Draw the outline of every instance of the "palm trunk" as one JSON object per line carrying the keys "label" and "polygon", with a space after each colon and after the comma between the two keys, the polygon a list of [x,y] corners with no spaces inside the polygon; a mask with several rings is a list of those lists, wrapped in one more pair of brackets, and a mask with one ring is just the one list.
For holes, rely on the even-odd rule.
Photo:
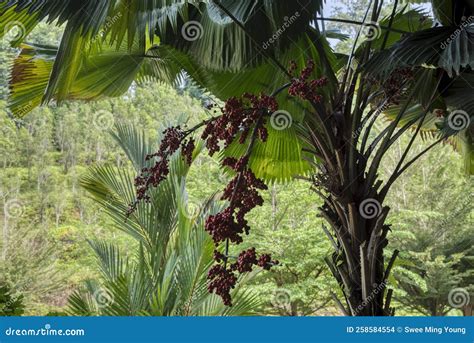
{"label": "palm trunk", "polygon": [[472,304],[466,304],[466,305],[462,307],[463,316],[472,316],[473,314],[473,308]]}
{"label": "palm trunk", "polygon": [[339,199],[327,199],[321,209],[321,215],[327,220],[331,227],[335,237],[334,243],[335,251],[332,256],[327,262],[333,274],[341,286],[347,306],[346,314],[353,316],[378,316],[393,315],[393,310],[390,306],[391,291],[387,291],[387,277],[397,251],[389,264],[385,269],[383,248],[387,245],[386,236],[390,228],[384,222],[389,210],[388,206],[381,209],[378,214],[374,211],[374,217],[369,219],[365,213],[358,208],[362,209],[363,201],[344,203]]}

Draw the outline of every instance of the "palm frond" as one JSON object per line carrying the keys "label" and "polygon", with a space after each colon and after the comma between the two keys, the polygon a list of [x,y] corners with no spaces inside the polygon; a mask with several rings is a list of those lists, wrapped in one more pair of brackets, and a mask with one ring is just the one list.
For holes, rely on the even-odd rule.
{"label": "palm frond", "polygon": [[474,111],[474,72],[472,71],[470,72],[465,72],[461,74],[453,80],[449,80],[450,83],[448,88],[443,93],[444,98],[447,105],[451,110],[462,110],[473,115]]}
{"label": "palm frond", "polygon": [[[140,204],[135,212],[127,219],[126,214],[126,206],[134,196],[133,176],[126,166],[119,169],[105,166],[92,168],[82,180],[82,184],[90,194],[93,200],[112,218],[117,228],[127,233],[137,241],[137,245],[130,245],[131,249],[136,251],[133,257],[127,260],[115,245],[95,240],[90,243],[97,256],[99,268],[103,275],[100,283],[92,281],[87,282],[84,288],[74,293],[70,300],[69,312],[76,315],[100,315],[123,316],[148,315],[237,315],[254,314],[260,303],[254,293],[238,290],[234,290],[236,307],[227,310],[218,296],[207,291],[207,271],[213,261],[214,244],[204,229],[205,219],[208,213],[216,213],[219,209],[212,199],[199,205],[200,211],[190,211],[184,178],[188,168],[179,155],[171,160],[170,177],[150,193],[150,204]],[[149,142],[144,135],[132,127],[123,124],[117,126],[113,136],[127,156],[135,169],[145,165],[144,158],[151,148]],[[198,143],[197,154],[203,143]]]}
{"label": "palm frond", "polygon": [[[150,58],[158,59],[156,69],[166,76],[162,81],[173,80],[184,70],[189,74],[191,78],[218,98],[225,99],[246,92],[260,93],[263,89],[270,93],[277,89],[287,82],[287,76],[282,73],[275,73],[275,68],[270,59],[256,68],[249,68],[240,72],[224,71],[218,72],[205,68],[192,57],[174,48],[165,45],[161,45],[148,51]],[[301,150],[302,144],[297,137],[294,124],[303,121],[306,113],[307,104],[290,98],[283,92],[277,96],[281,109],[284,113],[289,125],[285,127],[267,125],[267,129],[270,131],[269,140],[265,143],[257,143],[252,154],[251,167],[257,176],[270,182],[277,181],[286,181],[297,175],[301,175],[310,170],[310,166],[303,158]],[[303,65],[309,60],[314,60],[317,65],[322,66],[315,72],[315,77],[321,77],[327,75],[333,75],[339,63],[337,58],[324,37],[313,31],[303,35],[289,50],[282,54],[280,61],[285,65],[298,56],[296,63]],[[225,153],[229,155],[240,154],[245,147],[241,145],[235,144]],[[332,82],[324,94],[325,98],[329,98],[334,94],[336,82]]]}
{"label": "palm frond", "polygon": [[430,66],[444,69],[451,78],[454,74],[459,75],[464,68],[474,68],[474,25],[469,25],[463,28],[457,27],[435,27],[415,32],[393,45],[390,49],[381,51],[372,58],[366,65],[366,69],[370,74],[382,77],[386,77],[399,68],[422,66]]}
{"label": "palm frond", "polygon": [[[277,57],[292,46],[294,42],[305,32],[309,30],[315,13],[321,12],[323,1],[319,0],[307,0],[296,2],[281,0],[272,1],[252,0],[235,1],[229,0],[219,1],[219,7],[213,1],[209,1],[201,10],[190,11],[188,21],[178,20],[176,27],[158,27],[157,34],[163,44],[168,45],[194,57],[200,61],[202,66],[213,71],[221,71],[226,70],[237,71],[245,68],[258,66],[268,55]],[[232,17],[222,11],[221,7],[225,8]],[[241,24],[237,24],[235,20]]]}
{"label": "palm frond", "polygon": [[9,86],[10,88],[9,107],[15,117],[21,118],[41,104],[45,90],[47,86],[57,50],[56,48],[51,47],[27,45],[22,45],[20,54],[15,59],[12,66]]}
{"label": "palm frond", "polygon": [[127,259],[124,258],[119,248],[113,244],[104,241],[92,240],[88,240],[89,244],[94,251],[97,258],[98,264],[104,278],[109,281],[113,281],[117,279],[124,274],[128,263]]}
{"label": "palm frond", "polygon": [[73,315],[80,316],[92,316],[96,314],[92,297],[91,298],[90,293],[84,291],[84,289],[80,289],[82,290],[77,290],[69,296],[68,301],[68,307],[66,313]]}
{"label": "palm frond", "polygon": [[138,131],[131,126],[117,123],[114,130],[110,133],[112,137],[126,155],[130,162],[131,161],[134,168],[137,172],[143,169],[147,164],[145,157],[149,155],[154,151],[155,147],[151,142],[147,142],[144,133]]}
{"label": "palm frond", "polygon": [[[380,50],[385,40],[385,48],[389,48],[395,44],[403,38],[403,34],[401,32],[411,33],[426,29],[432,28],[433,22],[430,18],[427,10],[422,8],[408,9],[408,5],[404,7],[396,13],[393,17],[391,26],[392,30],[390,31],[385,31],[379,30],[374,38],[377,38],[372,41],[372,47]],[[380,27],[389,27],[391,16],[387,16],[378,23]]]}
{"label": "palm frond", "polygon": [[82,100],[96,100],[106,97],[114,97],[122,95],[126,92],[137,75],[143,61],[142,53],[130,53],[125,50],[96,50],[89,55],[83,56],[78,52],[72,54],[75,58],[64,62],[59,69],[60,60],[54,55],[60,54],[56,48],[34,45],[21,45],[21,52],[13,63],[10,81],[10,108],[14,116],[22,117],[45,101]]}

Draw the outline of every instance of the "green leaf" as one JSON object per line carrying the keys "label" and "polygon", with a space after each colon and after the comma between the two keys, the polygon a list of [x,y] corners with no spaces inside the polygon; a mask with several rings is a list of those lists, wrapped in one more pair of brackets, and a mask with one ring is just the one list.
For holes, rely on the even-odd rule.
{"label": "green leaf", "polygon": [[[22,51],[14,61],[10,82],[10,108],[15,117],[23,117],[37,106],[44,100],[96,100],[106,97],[116,97],[126,92],[136,77],[143,61],[143,57],[137,52],[131,54],[126,50],[115,50],[111,48],[97,47],[89,55],[81,56],[80,61],[76,58],[59,70],[54,67],[58,62],[53,58],[57,50],[51,47],[31,45],[22,45]],[[55,77],[50,79],[51,73],[55,73]]]}
{"label": "green leaf", "polygon": [[444,69],[451,77],[455,74],[459,75],[463,68],[474,68],[474,25],[470,25],[462,28],[456,27],[436,27],[416,32],[409,35],[394,45],[389,50],[384,50],[374,55],[364,68],[371,74],[380,77],[386,77],[399,68],[421,66],[436,67]]}
{"label": "green leaf", "polygon": [[[289,181],[296,176],[307,174],[312,168],[310,164],[303,160],[302,144],[297,135],[296,127],[290,127],[283,130],[274,129],[271,125],[266,125],[268,132],[268,140],[264,143],[258,140],[255,142],[249,162],[250,169],[254,172],[256,176],[270,182],[280,181],[281,182]],[[239,157],[244,155],[249,143],[248,138],[244,145],[236,141],[232,143],[230,147],[222,155],[222,157],[227,156]],[[282,114],[283,118],[287,118],[286,114]]]}
{"label": "green leaf", "polygon": [[187,54],[200,61],[200,65],[210,70],[219,71],[227,70],[236,71],[251,67],[256,67],[269,56],[279,58],[282,52],[288,50],[299,37],[310,29],[310,25],[316,12],[321,12],[323,1],[319,0],[290,1],[282,0],[269,1],[255,0],[244,0],[238,1],[224,0],[219,3],[230,12],[235,19],[245,27],[245,31],[212,1],[207,2],[206,6],[202,6],[200,11],[196,10],[190,11],[188,21],[178,21],[176,27],[169,27],[159,26],[157,32],[161,39],[162,43],[173,47]]}
{"label": "green leaf", "polygon": [[114,281],[125,272],[127,261],[123,258],[121,253],[118,247],[105,241],[89,240],[88,241],[89,244],[94,251],[96,255],[100,269],[105,278],[110,281]]}
{"label": "green leaf", "polygon": [[[68,313],[76,315],[106,315],[119,316],[142,315],[241,315],[254,314],[262,302],[255,293],[241,290],[240,285],[232,292],[235,305],[231,308],[224,306],[221,299],[207,290],[207,272],[213,261],[214,244],[211,238],[204,230],[204,222],[208,213],[215,213],[219,210],[212,200],[199,205],[200,209],[191,219],[185,208],[189,203],[183,178],[188,170],[180,155],[176,155],[171,162],[170,177],[150,192],[150,203],[140,204],[135,212],[125,221],[126,205],[134,195],[135,190],[129,168],[123,167],[119,169],[105,166],[91,168],[81,182],[97,205],[114,221],[117,228],[129,234],[138,243],[129,245],[134,257],[126,260],[114,245],[106,242],[91,242],[99,263],[99,269],[103,272],[100,281],[90,281],[71,296]],[[144,160],[145,154],[153,149],[146,137],[131,126],[119,125],[113,135],[135,168],[148,165],[137,161]]]}
{"label": "green leaf", "polygon": [[[421,30],[430,28],[433,24],[431,19],[429,17],[429,13],[423,9],[417,9],[407,10],[407,6],[396,13],[393,20],[391,29],[407,32],[416,32]],[[403,37],[402,33],[394,31],[385,31],[381,30],[380,36],[376,39],[372,41],[372,46],[376,49],[380,49],[385,39],[385,35],[389,34],[386,42],[385,48],[389,48],[396,43]],[[390,22],[390,16],[386,16],[379,23],[380,26],[388,27]]]}
{"label": "green leaf", "polygon": [[30,45],[21,45],[22,51],[15,59],[12,67],[10,81],[10,88],[9,107],[15,117],[21,118],[41,104],[44,92],[47,86],[57,50],[51,47],[42,47]]}
{"label": "green leaf", "polygon": [[[274,66],[270,60],[257,67],[246,69],[239,72],[223,71],[215,71],[205,68],[192,57],[166,45],[162,45],[152,49],[148,52],[158,64],[153,70],[159,70],[157,77],[166,82],[175,79],[183,69],[200,85],[219,98],[224,99],[248,92],[257,94],[261,92],[271,93],[288,82],[287,77]],[[270,134],[267,143],[257,142],[253,151],[251,161],[251,167],[257,177],[262,178],[270,182],[277,181],[286,181],[297,175],[303,175],[312,168],[303,158],[301,150],[303,143],[299,140],[294,126],[303,120],[308,111],[308,104],[289,97],[285,91],[277,96],[281,110],[286,112],[291,125],[283,130],[279,130],[267,125]],[[316,78],[332,74],[338,63],[337,59],[326,40],[315,32],[303,34],[290,50],[286,51],[281,58],[282,63],[289,64],[290,60],[295,60],[299,65],[303,65],[312,58],[319,67],[313,76]],[[240,154],[247,148],[235,142],[226,154],[233,156]],[[323,95],[327,98],[331,97],[337,84],[333,81]]]}

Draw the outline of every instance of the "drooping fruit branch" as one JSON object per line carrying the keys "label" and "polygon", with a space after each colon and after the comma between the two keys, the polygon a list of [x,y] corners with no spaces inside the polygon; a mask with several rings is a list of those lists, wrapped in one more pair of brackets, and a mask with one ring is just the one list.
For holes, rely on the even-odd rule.
{"label": "drooping fruit branch", "polygon": [[[219,123],[209,124],[203,136],[207,135],[208,130],[214,130],[215,136],[211,138],[212,145],[208,148],[213,152],[218,141],[222,139],[228,146],[236,137],[236,132],[241,131],[239,142],[244,143],[252,125],[253,131],[246,153],[240,159],[232,158],[225,158],[222,164],[238,173],[230,182],[224,191],[223,199],[229,201],[229,207],[214,216],[210,216],[206,223],[206,230],[211,233],[216,244],[226,241],[225,255],[215,251],[216,264],[209,273],[209,290],[221,296],[227,305],[231,304],[230,292],[237,282],[236,271],[240,273],[252,271],[253,266],[257,265],[268,270],[279,262],[272,260],[270,255],[264,254],[258,258],[254,248],[241,252],[236,262],[227,267],[229,245],[229,241],[237,244],[242,243],[242,234],[248,234],[250,228],[245,217],[252,209],[263,204],[263,199],[257,191],[268,189],[262,180],[257,179],[248,165],[253,146],[258,138],[265,143],[268,134],[265,124],[265,117],[278,110],[278,105],[275,98],[276,94],[289,87],[288,93],[292,96],[297,96],[317,102],[321,101],[321,97],[318,93],[318,88],[326,84],[325,78],[309,82],[308,78],[314,69],[314,63],[310,61],[299,77],[293,79],[291,83],[280,88],[270,96],[261,95],[257,97],[246,93],[243,97],[249,101],[251,105],[250,111],[246,110],[243,102],[234,98],[227,102],[224,115]],[[292,63],[290,73],[295,72],[296,64]]]}
{"label": "drooping fruit branch", "polygon": [[[221,163],[223,168],[229,168],[234,171],[235,175],[224,189],[221,199],[227,201],[228,206],[220,212],[209,216],[205,224],[205,229],[211,235],[216,247],[214,254],[215,264],[208,273],[209,284],[208,289],[221,297],[226,305],[232,305],[230,293],[237,283],[238,274],[250,272],[255,265],[267,270],[280,263],[267,254],[257,255],[254,247],[240,253],[235,262],[231,263],[229,253],[229,243],[240,244],[243,240],[243,235],[249,234],[250,228],[246,216],[254,208],[263,204],[263,199],[259,191],[268,189],[264,182],[256,177],[249,165],[253,147],[257,141],[266,142],[268,134],[266,117],[279,110],[275,95],[288,88],[289,96],[298,97],[316,103],[322,101],[318,90],[328,82],[324,79],[308,80],[314,69],[314,64],[311,60],[299,76],[277,90],[271,95],[255,95],[246,93],[240,98],[234,97],[227,100],[218,117],[212,118],[184,132],[179,126],[166,129],[158,153],[147,156],[147,160],[155,159],[154,167],[144,168],[136,179],[137,199],[130,207],[130,213],[134,211],[138,202],[148,200],[147,192],[149,188],[158,186],[169,174],[169,158],[181,148],[181,152],[187,163],[191,163],[195,140],[187,137],[201,127],[205,126],[202,137],[211,156],[225,149],[234,142],[244,144],[249,141],[244,156],[224,158]],[[292,76],[297,66],[293,62],[289,72]],[[218,249],[224,243],[224,253]]]}

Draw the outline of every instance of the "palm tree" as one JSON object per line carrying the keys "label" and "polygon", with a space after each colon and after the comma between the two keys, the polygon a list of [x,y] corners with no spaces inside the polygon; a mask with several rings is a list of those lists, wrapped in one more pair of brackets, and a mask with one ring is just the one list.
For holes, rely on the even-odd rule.
{"label": "palm tree", "polygon": [[[200,209],[187,207],[185,184],[184,182],[188,167],[178,156],[172,163],[172,177],[150,193],[150,202],[141,204],[133,214],[127,217],[126,211],[134,196],[134,171],[129,168],[117,168],[109,166],[92,167],[82,181],[82,185],[96,203],[115,224],[116,228],[126,233],[130,237],[132,242],[126,252],[115,244],[104,241],[90,240],[89,242],[96,255],[101,277],[99,281],[95,280],[86,281],[83,287],[71,295],[67,313],[75,315],[95,315],[124,316],[145,315],[162,316],[181,315],[185,316],[208,315],[244,315],[255,314],[261,304],[254,293],[240,289],[235,289],[235,304],[231,307],[224,306],[218,297],[207,291],[207,271],[212,261],[214,247],[211,240],[203,229],[203,220],[208,213],[216,210],[216,205],[211,201],[204,204]],[[140,170],[145,164],[145,156],[152,152],[155,144],[150,144],[142,133],[137,132],[133,127],[118,124],[113,136],[128,158],[135,171]]]}
{"label": "palm tree", "polygon": [[[342,38],[333,32],[325,32],[323,22],[334,19],[322,17],[323,0],[287,1],[282,0],[204,1],[132,1],[118,0],[105,3],[44,0],[34,3],[24,0],[16,0],[1,4],[3,30],[8,23],[20,23],[24,33],[11,42],[22,49],[12,68],[10,107],[14,115],[21,116],[40,103],[59,102],[70,99],[90,100],[123,94],[134,80],[146,77],[172,83],[184,71],[198,84],[220,100],[246,92],[273,92],[292,125],[277,127],[267,124],[269,136],[266,142],[252,140],[230,146],[226,154],[242,156],[248,145],[251,151],[249,166],[256,176],[271,182],[288,180],[297,175],[304,175],[325,202],[320,212],[331,228],[323,228],[336,249],[327,262],[340,285],[345,304],[335,297],[336,302],[343,313],[350,315],[390,315],[394,313],[390,305],[392,291],[386,289],[386,281],[398,252],[386,262],[383,254],[390,228],[385,222],[390,209],[383,205],[391,186],[405,170],[438,143],[449,141],[464,153],[467,171],[474,172],[473,134],[474,92],[474,27],[472,23],[473,5],[463,0],[432,1],[435,17],[431,18],[422,10],[410,10],[395,0],[390,17],[379,18],[384,1],[371,0],[362,22],[347,21],[360,26],[350,55],[333,52],[327,38]],[[300,65],[312,59],[317,67],[310,77],[327,79],[327,86],[322,89],[322,103],[298,100],[283,91],[294,80],[285,67],[292,59]],[[38,21],[44,19],[66,23],[64,35],[59,48],[19,44]],[[378,171],[386,153],[400,137],[411,132],[412,137],[392,175],[386,180],[379,180]],[[419,136],[435,137],[431,144],[419,154],[412,156],[411,149]],[[380,132],[376,129],[381,113],[391,119]]]}

